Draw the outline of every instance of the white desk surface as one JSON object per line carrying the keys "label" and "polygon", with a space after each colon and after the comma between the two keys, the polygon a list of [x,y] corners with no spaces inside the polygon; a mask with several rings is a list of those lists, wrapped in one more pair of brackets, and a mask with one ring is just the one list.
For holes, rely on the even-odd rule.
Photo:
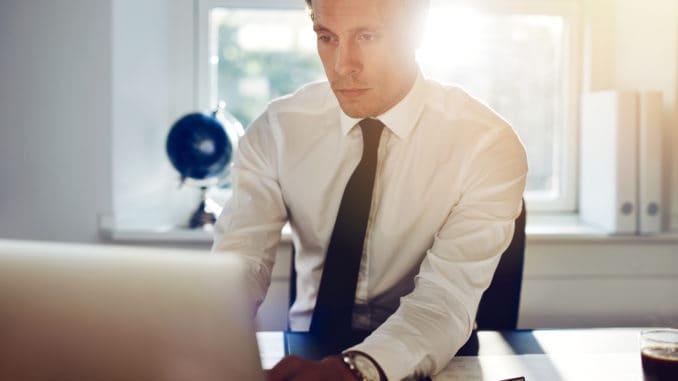
{"label": "white desk surface", "polygon": [[[531,348],[540,348],[542,353],[519,354],[514,351],[511,344],[501,332],[487,331],[478,332],[480,347],[479,356],[457,356],[450,361],[442,372],[432,377],[432,381],[454,381],[461,380],[498,381],[522,376],[527,381],[536,380],[540,381],[625,380],[642,380],[642,370],[639,351],[639,328],[619,328],[617,329],[587,329],[533,330],[529,336]],[[264,368],[270,368],[284,356],[284,338],[282,332],[259,332],[257,335]],[[516,341],[524,341],[523,337]]]}

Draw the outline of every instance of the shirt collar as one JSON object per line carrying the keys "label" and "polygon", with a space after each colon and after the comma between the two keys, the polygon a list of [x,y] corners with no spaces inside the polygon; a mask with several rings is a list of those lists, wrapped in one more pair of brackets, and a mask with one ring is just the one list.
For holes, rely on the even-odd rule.
{"label": "shirt collar", "polygon": [[[384,113],[375,118],[379,120],[397,136],[402,139],[406,139],[414,127],[423,109],[424,101],[424,80],[420,70],[418,70],[414,84],[406,96],[400,102]],[[347,115],[340,109],[340,121],[343,134],[347,135],[352,128],[360,122],[362,118],[353,118]]]}

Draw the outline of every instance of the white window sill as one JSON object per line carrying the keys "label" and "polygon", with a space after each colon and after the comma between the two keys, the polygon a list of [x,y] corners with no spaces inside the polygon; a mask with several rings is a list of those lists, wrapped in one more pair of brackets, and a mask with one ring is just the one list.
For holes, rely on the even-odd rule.
{"label": "white window sill", "polygon": [[579,220],[579,216],[574,213],[569,214],[538,214],[528,215],[526,228],[527,242],[560,242],[564,241],[581,242],[599,242],[603,243],[608,242],[620,243],[625,242],[640,243],[644,242],[669,243],[678,243],[678,232],[674,231],[664,232],[653,234],[611,234],[601,229],[583,222]]}
{"label": "white window sill", "polygon": [[[650,235],[637,235],[627,234],[621,235],[609,234],[599,229],[581,222],[576,214],[552,215],[535,215],[528,216],[526,231],[528,243],[586,242],[611,243],[660,243],[665,244],[678,243],[678,232],[666,232]],[[141,223],[134,226],[115,226],[108,221],[102,221],[99,228],[103,236],[111,241],[120,242],[149,243],[182,244],[210,244],[213,239],[213,231],[198,229],[191,229],[174,226],[154,226]],[[291,231],[287,224],[283,230],[282,241],[291,243]]]}

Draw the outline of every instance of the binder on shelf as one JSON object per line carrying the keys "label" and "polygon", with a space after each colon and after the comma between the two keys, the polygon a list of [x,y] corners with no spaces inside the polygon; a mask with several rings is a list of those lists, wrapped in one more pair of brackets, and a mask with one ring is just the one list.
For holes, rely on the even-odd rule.
{"label": "binder on shelf", "polygon": [[661,91],[641,92],[639,98],[638,133],[638,182],[639,186],[638,193],[639,198],[638,219],[638,231],[642,234],[648,234],[662,232],[663,213],[665,208],[662,204],[662,169],[663,103]]}
{"label": "binder on shelf", "polygon": [[638,155],[638,97],[636,92],[628,91],[605,91],[585,94],[582,98],[580,165],[580,218],[583,222],[601,228],[611,234],[635,234],[637,229],[638,209],[637,191]]}

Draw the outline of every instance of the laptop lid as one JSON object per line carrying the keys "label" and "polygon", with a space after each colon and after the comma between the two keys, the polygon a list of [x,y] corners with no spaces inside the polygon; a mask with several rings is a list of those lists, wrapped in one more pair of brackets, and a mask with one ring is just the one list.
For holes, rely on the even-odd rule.
{"label": "laptop lid", "polygon": [[218,256],[197,252],[189,254],[170,250],[108,246],[31,243],[0,240],[0,379],[35,380],[264,380],[255,336],[253,318],[254,308],[246,304],[241,262],[238,257],[228,255]]}

